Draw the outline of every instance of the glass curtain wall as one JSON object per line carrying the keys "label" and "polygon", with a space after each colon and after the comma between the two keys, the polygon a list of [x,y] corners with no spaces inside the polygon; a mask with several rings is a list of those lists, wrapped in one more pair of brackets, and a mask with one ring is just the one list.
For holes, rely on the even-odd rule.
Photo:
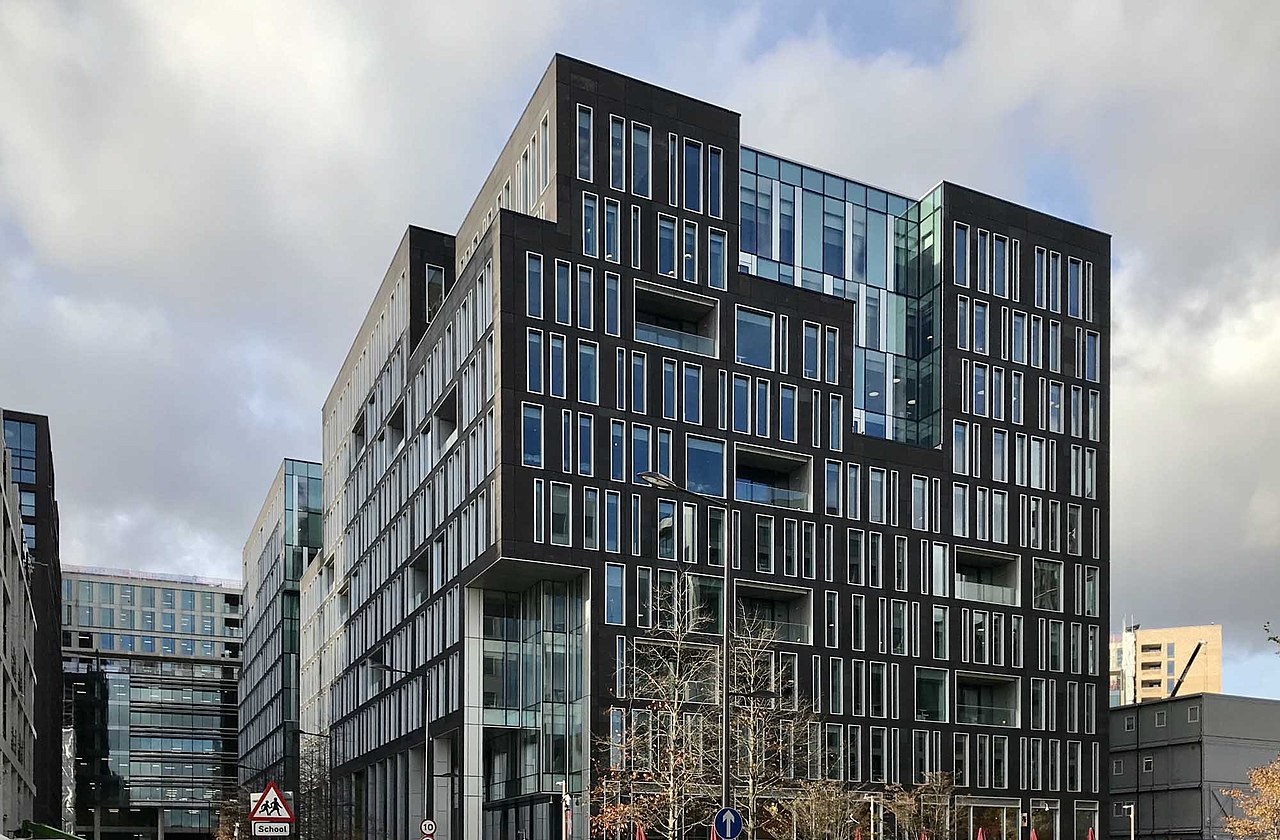
{"label": "glass curtain wall", "polygon": [[856,322],[848,326],[855,342],[853,430],[864,435],[931,447],[940,441],[939,413],[941,378],[938,370],[940,335],[935,329],[941,273],[937,236],[941,222],[941,188],[916,201],[743,147],[740,177],[740,267],[757,276],[854,301]]}

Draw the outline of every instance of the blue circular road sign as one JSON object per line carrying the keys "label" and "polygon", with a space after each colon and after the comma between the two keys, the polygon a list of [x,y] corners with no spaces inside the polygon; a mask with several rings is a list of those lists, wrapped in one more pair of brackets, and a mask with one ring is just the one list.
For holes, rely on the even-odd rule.
{"label": "blue circular road sign", "polygon": [[718,837],[724,840],[736,840],[741,834],[743,830],[742,818],[738,811],[730,807],[725,807],[718,811],[714,820],[714,827]]}

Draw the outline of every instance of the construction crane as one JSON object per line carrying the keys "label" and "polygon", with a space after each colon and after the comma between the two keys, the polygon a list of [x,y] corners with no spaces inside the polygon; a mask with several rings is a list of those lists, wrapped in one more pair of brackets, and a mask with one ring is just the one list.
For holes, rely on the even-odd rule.
{"label": "construction crane", "polygon": [[1193,650],[1178,679],[1169,694],[1169,699],[1175,698],[1199,653],[1206,643],[1204,640],[1199,640]]}

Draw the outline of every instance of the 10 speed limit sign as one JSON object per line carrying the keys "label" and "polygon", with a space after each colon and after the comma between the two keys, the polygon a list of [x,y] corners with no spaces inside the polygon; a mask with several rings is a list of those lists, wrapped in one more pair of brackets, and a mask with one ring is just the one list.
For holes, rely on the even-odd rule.
{"label": "10 speed limit sign", "polygon": [[429,818],[425,818],[420,822],[420,827],[422,835],[422,840],[434,840],[434,835],[436,831],[436,824],[434,820]]}

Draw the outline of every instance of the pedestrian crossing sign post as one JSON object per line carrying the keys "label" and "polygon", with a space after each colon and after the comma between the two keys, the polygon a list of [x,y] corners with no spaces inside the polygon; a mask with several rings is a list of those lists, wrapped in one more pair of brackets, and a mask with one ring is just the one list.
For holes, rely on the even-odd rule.
{"label": "pedestrian crossing sign post", "polygon": [[278,785],[273,781],[269,781],[265,790],[255,798],[249,814],[253,836],[277,837],[290,835],[295,816]]}

